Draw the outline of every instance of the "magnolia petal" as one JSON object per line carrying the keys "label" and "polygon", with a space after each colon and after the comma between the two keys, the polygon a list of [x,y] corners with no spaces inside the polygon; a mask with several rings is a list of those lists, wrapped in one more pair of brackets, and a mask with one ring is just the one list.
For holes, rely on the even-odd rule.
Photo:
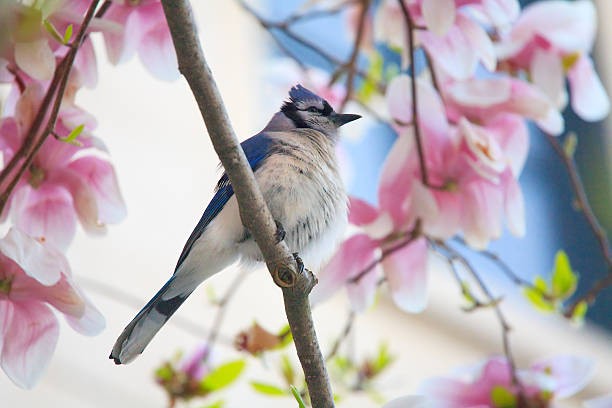
{"label": "magnolia petal", "polygon": [[169,30],[164,20],[153,30],[149,31],[143,39],[139,49],[139,56],[146,69],[157,78],[166,81],[172,81],[176,79],[180,76],[176,54]]}
{"label": "magnolia petal", "polygon": [[50,80],[53,76],[55,69],[55,57],[46,39],[41,39],[36,41],[26,42],[17,42],[14,47],[15,51],[15,61],[20,68],[29,75],[34,78],[41,81]]}
{"label": "magnolia petal", "polygon": [[120,191],[115,171],[111,163],[107,161],[94,156],[90,156],[80,158],[70,163],[68,167],[82,178],[94,194],[96,200],[98,211],[98,221],[103,224],[109,223],[112,224],[120,222],[126,217],[127,213],[126,207]]}
{"label": "magnolia petal", "polygon": [[391,216],[388,212],[382,212],[379,217],[370,224],[362,225],[362,230],[366,233],[373,239],[382,239],[386,237],[393,232],[394,226],[393,218]]}
{"label": "magnolia petal", "polygon": [[[328,298],[332,295],[354,277],[362,271],[376,259],[376,252],[378,247],[378,243],[365,234],[357,234],[344,241],[336,253],[322,270],[318,277],[319,281],[311,293],[310,298],[313,303],[318,303]],[[361,281],[375,273],[371,270]]]}
{"label": "magnolia petal", "polygon": [[105,319],[101,312],[97,309],[86,295],[80,292],[81,301],[84,302],[84,309],[82,314],[77,317],[70,315],[66,315],[65,317],[70,326],[79,333],[89,336],[94,336],[103,331],[106,325]]}
{"label": "magnolia petal", "polygon": [[559,111],[551,107],[543,118],[535,120],[536,125],[541,129],[546,132],[552,135],[560,135],[564,130],[564,121],[563,117]]}
{"label": "magnolia petal", "polygon": [[413,138],[406,135],[400,135],[396,140],[384,162],[381,174],[378,195],[380,209],[390,214],[394,222],[395,226],[402,226],[407,222],[404,204],[409,197],[411,186],[411,177],[416,176],[416,158],[413,157]]}
{"label": "magnolia petal", "polygon": [[97,85],[98,75],[97,61],[95,51],[90,37],[86,37],[75,57],[74,66],[78,72],[80,79],[80,83],[91,89]]}
{"label": "magnolia petal", "polygon": [[100,235],[106,232],[105,226],[99,222],[98,207],[96,197],[92,189],[80,175],[69,169],[63,169],[55,172],[55,181],[67,187],[71,194],[74,207],[79,220],[83,228],[87,233],[95,235]]}
{"label": "magnolia petal", "polygon": [[12,317],[3,346],[0,364],[8,377],[17,385],[23,388],[32,388],[37,382],[47,367],[57,343],[59,332],[59,325],[53,313],[47,305],[34,301],[27,302],[0,302],[0,308],[13,307]]}
{"label": "magnolia petal", "polygon": [[592,60],[587,56],[582,56],[575,63],[568,73],[568,80],[570,85],[571,95],[571,102],[572,108],[578,116],[587,121],[596,121],[601,120],[607,116],[610,110],[610,101],[603,85],[600,79],[594,69]]}
{"label": "magnolia petal", "polygon": [[115,65],[126,61],[135,54],[142,35],[141,23],[135,12],[137,8],[132,6],[119,4],[118,2],[113,2],[106,12],[104,20],[114,21],[118,23],[122,30],[104,30],[103,35],[108,57],[110,62]]}
{"label": "magnolia petal", "polygon": [[444,36],[452,26],[455,20],[456,7],[454,0],[423,0],[421,7],[422,9],[423,18],[428,29],[440,37]]}
{"label": "magnolia petal", "polygon": [[427,263],[428,257],[426,240],[421,238],[388,255],[382,262],[382,268],[387,279],[393,300],[398,307],[403,310],[410,313],[419,313],[425,309],[427,302]]}
{"label": "magnolia petal", "polygon": [[504,212],[507,226],[512,234],[518,237],[524,237],[526,228],[525,223],[525,215],[524,200],[521,188],[517,180],[515,180],[512,174],[508,171],[503,175],[504,193]]}
{"label": "magnolia petal", "polygon": [[490,240],[498,238],[501,234],[501,217],[503,213],[503,197],[499,187],[490,183],[485,181],[475,180],[464,187],[463,227],[466,243],[476,249],[484,249]]}
{"label": "magnolia petal", "polygon": [[504,114],[495,116],[490,122],[486,123],[487,128],[491,130],[503,151],[504,156],[512,171],[516,179],[521,173],[528,154],[529,146],[529,132],[524,119],[517,115],[511,114]]}
{"label": "magnolia petal", "polygon": [[13,117],[5,117],[0,120],[0,152],[2,152],[2,158],[6,164],[19,148],[21,144],[21,138],[17,123]]}
{"label": "magnolia petal", "polygon": [[351,224],[359,226],[371,223],[378,218],[379,214],[379,210],[365,201],[353,196],[349,196],[349,212],[348,219]]}
{"label": "magnolia petal", "polygon": [[9,231],[5,237],[0,240],[0,252],[7,257],[14,261],[24,272],[27,275],[34,279],[42,285],[49,286],[56,284],[61,279],[61,273],[67,264],[62,255],[53,253],[46,248],[39,242],[18,229],[13,227]]}
{"label": "magnolia petal", "polygon": [[477,52],[484,67],[490,71],[494,71],[497,64],[497,60],[493,44],[488,34],[483,27],[471,19],[461,14],[457,17],[457,21],[456,23],[473,48]]}
{"label": "magnolia petal", "polygon": [[13,210],[13,219],[16,226],[32,237],[43,239],[60,249],[67,248],[76,231],[76,219],[71,195],[64,187],[44,182],[39,188],[35,189],[27,185],[21,188],[15,195],[14,199],[16,204]]}
{"label": "magnolia petal", "polygon": [[565,75],[563,71],[562,61],[559,57],[551,52],[547,52],[537,49],[534,54],[531,63],[530,72],[533,84],[537,87],[551,100],[557,109],[562,110],[567,103],[567,93],[565,89]]}
{"label": "magnolia petal", "polygon": [[389,113],[393,119],[403,124],[409,124],[412,120],[412,115],[411,80],[409,76],[402,74],[393,78],[387,87],[386,100]]}
{"label": "magnolia petal", "polygon": [[459,192],[437,190],[432,193],[436,200],[438,211],[436,217],[427,221],[424,225],[424,231],[431,236],[440,239],[447,239],[456,234],[459,230],[461,225],[462,219],[463,204]]}
{"label": "magnolia petal", "polygon": [[[376,265],[356,283],[351,282],[347,283],[346,287],[351,306],[354,311],[360,313],[365,312],[374,303],[378,281],[380,275],[381,269],[380,265]],[[372,264],[376,259],[372,258],[369,263]],[[365,266],[361,269],[364,270]]]}
{"label": "magnolia petal", "polygon": [[473,79],[465,81],[454,82],[447,90],[448,95],[456,102],[461,105],[484,108],[503,103],[510,99],[512,90],[510,81],[500,79],[489,78],[485,79]]}
{"label": "magnolia petal", "polygon": [[595,365],[592,359],[566,355],[563,355],[539,361],[532,365],[531,369],[537,371],[542,372],[552,377],[554,385],[553,391],[556,398],[565,398],[573,395],[580,391],[589,383],[595,372]]}
{"label": "magnolia petal", "polygon": [[422,45],[436,62],[440,68],[453,78],[458,80],[470,78],[473,74],[478,64],[479,56],[478,51],[472,47],[470,40],[457,25],[453,25],[444,37],[438,37],[434,33],[427,31],[418,31],[418,37]]}
{"label": "magnolia petal", "polygon": [[520,4],[518,0],[483,0],[482,4],[484,11],[491,22],[491,24],[497,27],[505,27],[517,19],[520,13]]}

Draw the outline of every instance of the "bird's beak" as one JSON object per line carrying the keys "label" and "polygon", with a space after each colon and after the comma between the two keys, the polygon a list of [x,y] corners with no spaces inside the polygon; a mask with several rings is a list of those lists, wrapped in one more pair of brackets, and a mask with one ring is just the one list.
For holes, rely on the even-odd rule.
{"label": "bird's beak", "polygon": [[358,119],[362,117],[361,116],[356,114],[342,114],[332,113],[332,119],[338,128],[339,127],[345,124]]}

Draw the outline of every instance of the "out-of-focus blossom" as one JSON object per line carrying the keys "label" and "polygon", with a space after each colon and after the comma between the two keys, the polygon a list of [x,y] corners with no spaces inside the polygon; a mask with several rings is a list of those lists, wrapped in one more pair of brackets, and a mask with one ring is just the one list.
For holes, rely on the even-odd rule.
{"label": "out-of-focus blossom", "polygon": [[179,77],[178,65],[170,33],[160,0],[138,0],[140,1],[113,2],[105,14],[103,19],[119,23],[123,28],[121,32],[103,31],[107,50],[111,63],[117,64],[130,58],[137,52],[146,69],[158,78],[165,80],[173,80]]}
{"label": "out-of-focus blossom", "polygon": [[[466,368],[461,376],[435,378],[427,380],[420,386],[420,391],[430,402],[429,406],[438,408],[498,408],[502,406],[516,406],[510,404],[513,400],[516,405],[519,397],[519,388],[512,381],[510,365],[504,357],[493,357],[477,367]],[[550,407],[553,401],[571,396],[582,389],[590,379],[593,373],[593,362],[587,359],[569,356],[559,356],[545,360],[539,361],[527,369],[517,371],[517,376],[522,385],[522,392],[527,401],[529,406]],[[500,405],[502,400],[506,405]]]}
{"label": "out-of-focus blossom", "polygon": [[282,343],[283,337],[280,335],[272,333],[263,328],[255,321],[249,329],[242,331],[235,337],[234,344],[237,349],[243,351],[256,355],[264,351],[275,349],[277,347]]}
{"label": "out-of-focus blossom", "polygon": [[[12,194],[10,201],[10,212],[16,226],[32,236],[45,239],[59,248],[66,248],[74,236],[77,217],[88,232],[103,232],[105,224],[120,222],[124,217],[126,212],[113,167],[108,161],[94,154],[94,149],[99,143],[90,133],[95,126],[95,120],[84,111],[75,105],[67,104],[61,111],[55,129],[56,134],[66,137],[76,126],[84,125],[84,129],[76,144],[63,141],[50,136],[42,146],[28,170]],[[0,123],[0,147],[5,163],[10,160],[26,138],[28,130],[37,112],[42,96],[42,90],[39,85],[33,84],[28,86],[17,102],[14,116],[4,118]]]}
{"label": "out-of-focus blossom", "polygon": [[612,393],[605,395],[591,399],[588,400],[583,403],[584,408],[607,408],[612,407]]}
{"label": "out-of-focus blossom", "polygon": [[80,333],[87,335],[95,335],[104,328],[104,318],[75,285],[67,262],[61,253],[14,228],[0,241],[0,365],[9,378],[20,387],[29,388],[34,386],[50,361],[58,339],[59,329],[58,321],[51,307],[64,314],[69,324]]}
{"label": "out-of-focus blossom", "polygon": [[[346,240],[320,273],[318,285],[312,290],[311,299],[315,302],[325,299],[345,285],[354,310],[362,311],[372,304],[378,280],[382,271],[388,282],[392,297],[397,306],[406,311],[415,313],[424,310],[427,298],[427,266],[428,262],[427,245],[424,237],[411,240],[410,233],[418,220],[426,221],[435,218],[437,207],[432,197],[419,181],[407,179],[398,170],[399,156],[390,153],[382,172],[378,194],[380,207],[377,208],[357,198],[350,198],[349,222],[361,230]],[[384,259],[377,263],[384,253]]]}
{"label": "out-of-focus blossom", "polygon": [[[466,0],[414,0],[406,3],[413,24],[424,29],[416,31],[417,41],[424,47],[435,62],[445,73],[457,79],[467,79],[473,75],[479,63],[491,71],[495,69],[496,59],[493,44],[485,29],[472,15],[476,13],[490,25],[497,27],[505,27],[518,16],[519,5],[517,0],[498,0],[492,1]],[[377,10],[374,22],[374,38],[406,52],[408,47],[407,42],[407,24],[397,1],[384,0]]]}
{"label": "out-of-focus blossom", "polygon": [[210,373],[210,366],[205,361],[205,356],[207,361],[208,360],[210,349],[205,343],[195,349],[192,353],[184,357],[179,364],[179,371],[183,373],[191,379],[198,382],[202,380],[206,374]]}
{"label": "out-of-focus blossom", "polygon": [[593,66],[593,62],[589,56],[593,46],[596,28],[596,12],[592,1],[581,0],[577,1],[544,1],[536,2],[526,7],[512,29],[502,35],[497,47],[498,57],[509,70],[522,69],[528,71],[534,84],[546,94],[559,110],[563,109],[567,102],[567,94],[565,88],[565,77],[569,81],[572,109],[584,120],[593,121],[602,119],[609,113],[610,103],[605,90]]}
{"label": "out-of-focus blossom", "polygon": [[[524,233],[523,198],[516,179],[520,173],[527,151],[527,130],[520,118],[502,111],[495,115],[490,115],[476,125],[460,115],[453,116],[445,107],[440,97],[430,84],[417,79],[419,101],[418,112],[420,129],[429,184],[435,188],[417,188],[411,194],[426,194],[426,202],[433,196],[438,216],[423,220],[423,230],[427,234],[443,240],[461,232],[469,244],[477,248],[484,248],[489,241],[500,236],[502,222],[505,217],[511,231],[519,236]],[[408,76],[398,76],[389,85],[387,95],[390,115],[396,120],[396,126],[400,135],[387,160],[396,162],[397,172],[403,176],[405,185],[420,180],[422,176],[418,153],[411,128],[405,126],[412,122],[411,82]],[[418,197],[412,197],[411,202],[424,200]]]}

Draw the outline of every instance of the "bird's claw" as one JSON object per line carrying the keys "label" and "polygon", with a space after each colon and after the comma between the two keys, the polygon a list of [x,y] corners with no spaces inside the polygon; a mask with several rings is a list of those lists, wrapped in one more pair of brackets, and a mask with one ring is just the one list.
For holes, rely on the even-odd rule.
{"label": "bird's claw", "polygon": [[279,243],[284,240],[285,236],[286,236],[286,232],[284,228],[280,222],[276,220],[275,219],[276,229],[277,227],[275,234],[276,243]]}
{"label": "bird's claw", "polygon": [[304,264],[301,258],[297,252],[296,252],[292,254],[296,262],[298,270],[297,272],[301,274],[302,273],[303,273],[305,268],[304,265]]}

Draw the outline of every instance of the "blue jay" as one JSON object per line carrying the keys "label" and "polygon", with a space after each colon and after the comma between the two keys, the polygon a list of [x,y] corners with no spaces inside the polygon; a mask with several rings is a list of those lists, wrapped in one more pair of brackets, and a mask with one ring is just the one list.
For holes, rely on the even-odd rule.
{"label": "blue jay", "polygon": [[[243,149],[267,204],[279,228],[278,239],[284,239],[290,250],[300,254],[308,265],[314,268],[322,264],[332,252],[343,233],[347,222],[347,196],[340,177],[335,151],[339,127],[361,117],[353,114],[337,114],[327,101],[298,84],[289,91],[289,98],[261,132],[241,143]],[[140,354],[161,328],[186,299],[202,282],[239,259],[246,262],[263,261],[262,256],[256,244],[241,222],[236,199],[227,174],[223,174],[216,187],[215,194],[186,243],[177,263],[174,273],[168,281],[125,328],[117,340],[110,355],[116,364],[128,363]]]}

